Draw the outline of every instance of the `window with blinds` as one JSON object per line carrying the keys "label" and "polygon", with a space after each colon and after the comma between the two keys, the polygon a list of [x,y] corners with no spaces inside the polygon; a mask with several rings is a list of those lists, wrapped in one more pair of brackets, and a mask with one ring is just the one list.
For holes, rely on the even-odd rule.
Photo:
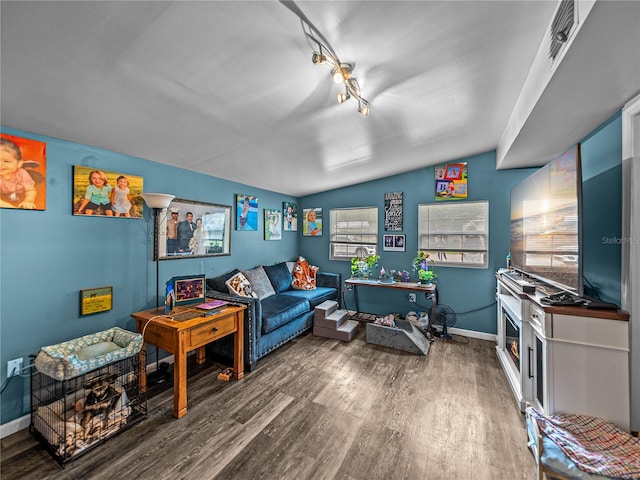
{"label": "window with blinds", "polygon": [[444,266],[476,268],[488,268],[488,241],[489,237],[488,208],[488,201],[426,204],[418,205],[418,248],[427,252],[434,261],[435,265]]}
{"label": "window with blinds", "polygon": [[349,260],[353,257],[364,257],[377,254],[378,248],[378,207],[361,207],[357,208],[330,209],[330,260]]}

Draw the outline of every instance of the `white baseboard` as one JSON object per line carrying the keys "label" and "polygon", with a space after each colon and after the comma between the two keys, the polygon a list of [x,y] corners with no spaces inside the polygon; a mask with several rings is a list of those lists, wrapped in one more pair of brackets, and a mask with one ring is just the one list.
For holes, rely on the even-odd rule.
{"label": "white baseboard", "polygon": [[[1,439],[18,432],[29,427],[31,416],[28,414],[1,425],[0,426],[0,439]],[[146,369],[148,374],[156,371],[156,363],[155,361],[150,364],[148,364]],[[173,364],[175,360],[174,354],[164,358],[159,362],[163,362]]]}
{"label": "white baseboard", "polygon": [[[497,334],[492,334],[470,330],[468,330],[452,327],[454,328],[448,328],[448,333],[473,338],[490,341],[497,342]],[[441,327],[435,326],[439,330],[441,330]]]}

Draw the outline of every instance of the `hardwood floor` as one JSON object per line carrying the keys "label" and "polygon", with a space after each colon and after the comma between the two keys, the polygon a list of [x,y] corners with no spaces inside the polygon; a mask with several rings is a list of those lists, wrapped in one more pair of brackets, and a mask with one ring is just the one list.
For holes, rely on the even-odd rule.
{"label": "hardwood floor", "polygon": [[535,474],[535,462],[527,449],[524,423],[496,358],[492,342],[454,336],[455,343],[436,339],[426,357],[366,344],[363,327],[353,341],[345,343],[308,334],[293,341],[258,362],[256,370],[240,381],[224,382],[215,378],[222,367],[214,365],[190,376],[188,383],[189,409],[186,416],[178,420],[172,416],[172,392],[171,388],[148,399],[148,418],[61,468],[25,429],[2,440],[0,473],[3,480],[80,479],[214,479],[218,480],[289,479],[385,480],[394,479],[532,479]]}

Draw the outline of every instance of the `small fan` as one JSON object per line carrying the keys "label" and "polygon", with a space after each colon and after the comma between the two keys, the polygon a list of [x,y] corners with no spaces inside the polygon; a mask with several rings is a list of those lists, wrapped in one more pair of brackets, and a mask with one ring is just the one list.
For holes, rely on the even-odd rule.
{"label": "small fan", "polygon": [[434,325],[438,325],[442,326],[442,331],[440,332],[434,330],[434,335],[447,340],[453,339],[448,332],[448,328],[454,326],[457,318],[456,314],[452,308],[446,305],[438,305],[436,311],[435,318],[431,321],[432,326]]}

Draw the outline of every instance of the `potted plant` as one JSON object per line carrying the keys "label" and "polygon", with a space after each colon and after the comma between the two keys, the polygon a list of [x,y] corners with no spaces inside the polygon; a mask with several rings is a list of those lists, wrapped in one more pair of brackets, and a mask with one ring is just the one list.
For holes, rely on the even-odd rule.
{"label": "potted plant", "polygon": [[413,260],[413,265],[414,271],[417,271],[418,275],[419,282],[427,285],[431,284],[434,279],[437,278],[437,273],[433,270],[429,270],[429,263],[434,263],[433,259],[430,259],[428,253],[419,250]]}
{"label": "potted plant", "polygon": [[351,258],[351,273],[352,277],[363,278],[369,278],[373,272],[373,270],[377,264],[379,259],[379,255],[369,255],[365,257],[355,257]]}

